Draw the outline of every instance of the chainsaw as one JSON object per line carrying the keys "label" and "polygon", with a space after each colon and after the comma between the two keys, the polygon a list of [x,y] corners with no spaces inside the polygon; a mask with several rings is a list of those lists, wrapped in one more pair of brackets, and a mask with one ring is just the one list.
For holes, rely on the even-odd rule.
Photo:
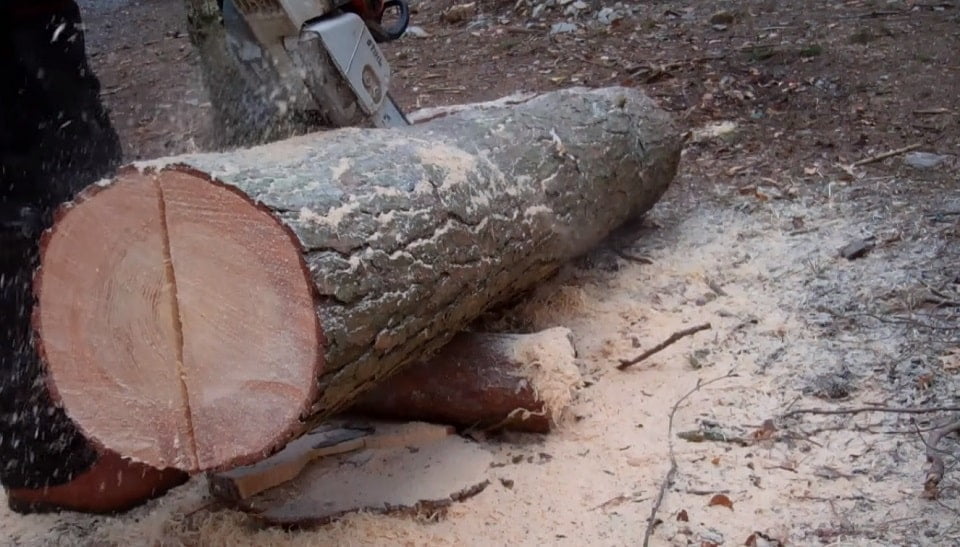
{"label": "chainsaw", "polygon": [[[409,10],[406,0],[224,0],[221,7],[229,48],[239,64],[243,78],[267,100],[274,102],[282,110],[319,111],[327,122],[336,127],[371,125],[377,127],[401,127],[411,124],[389,93],[390,68],[378,44],[400,39],[409,24]],[[397,21],[392,25],[384,25],[384,14],[397,11]]]}

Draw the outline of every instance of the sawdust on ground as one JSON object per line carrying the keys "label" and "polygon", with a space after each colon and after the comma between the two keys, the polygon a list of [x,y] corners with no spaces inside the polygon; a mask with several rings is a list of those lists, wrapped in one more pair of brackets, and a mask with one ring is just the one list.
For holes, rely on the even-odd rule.
{"label": "sawdust on ground", "polygon": [[[456,0],[424,0],[415,18],[433,37],[405,39],[387,48],[402,104],[426,107],[491,99],[521,90],[620,83],[643,87],[700,133],[687,152],[678,182],[642,226],[615,239],[622,255],[602,249],[574,265],[501,320],[502,326],[524,331],[559,326],[571,329],[586,386],[578,392],[561,430],[545,437],[513,435],[483,443],[497,464],[488,470],[491,487],[441,514],[410,516],[356,515],[312,531],[253,530],[244,515],[211,507],[201,477],[125,516],[15,515],[0,504],[0,534],[16,545],[639,545],[668,470],[672,445],[678,470],[663,499],[650,545],[742,545],[752,536],[756,544],[811,545],[950,545],[958,540],[958,476],[950,466],[938,501],[921,498],[926,463],[917,430],[928,430],[941,415],[866,414],[779,418],[790,409],[842,407],[873,403],[912,408],[947,404],[957,391],[956,328],[923,304],[929,287],[950,283],[959,292],[960,193],[957,180],[956,14],[955,4],[905,1],[777,2],[754,0],[738,3],[733,24],[713,25],[710,17],[730,4],[720,0],[648,2],[617,26],[556,36],[517,29],[533,2],[478,2],[490,25],[477,29],[440,27],[440,11]],[[210,109],[199,90],[196,56],[187,50],[178,0],[84,2],[96,67],[131,161],[199,149]],[[911,170],[897,157],[863,166],[851,177],[836,166],[916,142],[951,157],[937,170]],[[615,366],[684,328],[705,322],[712,325],[623,372]],[[837,258],[840,245],[872,235],[878,247],[857,261]],[[700,383],[720,378],[683,399],[668,435],[671,409]],[[560,8],[548,10],[542,28],[563,18]],[[524,69],[504,74],[503,64]],[[649,257],[650,264],[620,256]]]}
{"label": "sawdust on ground", "polygon": [[[924,465],[921,443],[913,436],[870,433],[860,427],[880,421],[876,416],[845,417],[838,431],[807,432],[828,422],[815,416],[792,422],[777,419],[786,409],[825,405],[818,393],[823,378],[843,368],[862,374],[865,366],[895,359],[905,340],[892,325],[874,327],[872,337],[826,333],[824,308],[846,309],[859,295],[893,289],[909,281],[909,271],[943,249],[911,234],[855,262],[838,258],[836,250],[851,238],[878,227],[879,213],[891,205],[880,200],[863,207],[839,198],[845,191],[809,193],[802,199],[766,201],[720,190],[694,208],[683,204],[682,180],[641,226],[616,236],[611,245],[652,262],[626,260],[604,248],[590,255],[503,316],[501,325],[529,331],[561,326],[570,329],[578,354],[577,364],[586,383],[571,406],[561,430],[546,436],[512,435],[483,442],[495,461],[486,474],[492,486],[438,515],[405,516],[355,515],[311,532],[253,531],[239,513],[207,507],[204,479],[199,478],[146,506],[121,517],[15,515],[0,509],[4,535],[22,545],[61,544],[336,545],[638,545],[670,464],[672,443],[678,471],[660,506],[652,545],[744,543],[755,531],[789,544],[829,543],[852,537],[846,545],[868,545],[870,536],[898,543],[905,532],[917,544],[940,544],[955,515],[939,504],[921,499]],[[682,329],[705,321],[711,328],[684,339],[625,371],[616,370],[619,359],[633,356]],[[850,403],[889,399],[880,380],[866,379],[851,389]],[[691,442],[676,435],[688,431],[716,432],[747,445],[719,440]],[[695,387],[710,380],[678,406],[670,438],[668,422],[673,406]],[[815,229],[799,232],[790,220],[799,216]],[[761,427],[774,418],[776,430]],[[914,534],[934,530],[934,538]]]}

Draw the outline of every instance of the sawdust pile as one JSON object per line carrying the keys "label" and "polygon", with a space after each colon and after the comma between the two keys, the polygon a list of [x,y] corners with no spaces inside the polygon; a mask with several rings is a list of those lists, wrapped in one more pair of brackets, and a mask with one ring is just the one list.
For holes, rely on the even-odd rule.
{"label": "sawdust pile", "polygon": [[[920,441],[841,428],[805,439],[741,444],[719,441],[687,442],[677,433],[721,431],[728,438],[748,437],[756,426],[792,407],[830,404],[816,391],[823,376],[847,377],[848,404],[881,398],[885,389],[870,367],[897,354],[905,336],[896,325],[877,326],[870,336],[830,333],[823,309],[846,309],[864,294],[876,294],[908,284],[910,269],[943,249],[903,239],[908,252],[877,251],[855,262],[836,257],[836,250],[883,217],[860,202],[860,210],[837,199],[835,189],[830,201],[763,202],[733,193],[685,209],[669,198],[656,207],[643,237],[630,248],[631,255],[646,255],[651,263],[628,260],[602,249],[567,269],[502,318],[504,323],[528,332],[556,327],[557,337],[571,336],[578,355],[557,354],[548,377],[538,380],[538,389],[554,408],[569,406],[563,427],[546,436],[509,434],[482,443],[493,462],[485,472],[489,487],[440,513],[409,516],[354,514],[320,528],[298,532],[254,529],[246,516],[209,506],[202,477],[124,516],[93,518],[69,514],[20,516],[0,509],[1,532],[17,545],[123,545],[146,544],[171,545],[637,545],[669,465],[667,417],[679,399],[699,383],[734,371],[735,375],[700,389],[677,409],[673,442],[679,471],[662,504],[652,546],[710,542],[742,545],[754,533],[794,544],[820,543],[827,536],[838,545],[868,544],[862,529],[889,538],[905,538],[917,527],[951,522],[952,512],[919,500],[924,462]],[[627,371],[615,370],[619,359],[633,357],[679,330],[706,321],[713,328],[681,340]],[[817,230],[796,233],[789,219],[799,216]],[[732,505],[709,505],[711,497],[722,492]]]}

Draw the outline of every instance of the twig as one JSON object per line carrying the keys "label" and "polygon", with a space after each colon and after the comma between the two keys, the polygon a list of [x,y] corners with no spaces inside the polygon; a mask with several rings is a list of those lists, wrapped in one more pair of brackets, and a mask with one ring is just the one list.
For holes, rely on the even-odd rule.
{"label": "twig", "polygon": [[717,282],[712,279],[708,278],[705,280],[707,285],[717,296],[728,296],[728,295]]}
{"label": "twig", "polygon": [[812,408],[794,410],[780,416],[784,419],[803,414],[832,415],[845,415],[858,414],[872,412],[892,413],[915,414],[922,414],[951,411],[950,412],[960,411],[960,407],[951,407],[947,406],[941,407],[925,407],[911,408],[889,407],[876,406],[874,407],[858,407],[843,409],[832,409]]}
{"label": "twig", "polygon": [[897,16],[905,16],[910,14],[908,12],[900,10],[875,10],[871,12],[841,16],[842,19],[857,18],[861,19],[870,18],[875,18]]}
{"label": "twig", "polygon": [[99,94],[100,97],[104,97],[112,95],[117,93],[128,88],[129,84],[119,85],[115,87],[111,88],[103,89]]}
{"label": "twig", "polygon": [[624,370],[635,364],[636,364],[661,351],[672,344],[683,338],[704,330],[711,329],[711,323],[704,323],[674,333],[663,342],[632,359],[623,359],[619,365],[617,366],[618,370]]}
{"label": "twig", "polygon": [[431,87],[433,88],[424,89],[423,92],[428,93],[435,93],[433,92],[442,93],[450,93],[457,94],[462,93],[466,90],[464,88],[454,87]]}
{"label": "twig", "polygon": [[949,109],[945,108],[934,108],[930,109],[925,109],[915,110],[912,112],[916,115],[931,115],[950,114],[953,112]]}
{"label": "twig", "polygon": [[530,28],[511,26],[504,26],[494,30],[503,29],[504,31],[509,32],[521,34],[545,34],[544,31],[546,29],[534,28]]}
{"label": "twig", "polygon": [[960,430],[960,420],[954,419],[941,427],[933,431],[929,436],[925,443],[927,460],[930,464],[924,483],[924,497],[931,499],[937,499],[938,495],[938,485],[942,481],[945,470],[945,466],[941,452],[937,446],[943,437]]}
{"label": "twig", "polygon": [[716,55],[714,56],[707,56],[674,60],[653,60],[649,61],[644,65],[637,65],[625,68],[625,72],[633,76],[645,71],[666,71],[676,69],[688,65],[692,65],[717,60],[722,60],[726,58],[726,55]]}
{"label": "twig", "polygon": [[670,463],[669,469],[661,484],[658,494],[651,508],[643,541],[643,547],[647,547],[654,528],[657,514],[665,496],[667,489],[671,486],[678,469],[674,448],[673,437],[673,427],[675,415],[680,405],[692,395],[704,387],[724,379],[735,376],[733,368],[724,375],[704,382],[698,379],[697,385],[677,400],[672,407],[668,417],[668,451]]}
{"label": "twig", "polygon": [[920,143],[916,143],[911,145],[889,151],[864,158],[853,163],[850,167],[858,167],[876,162],[911,151],[918,148],[923,145]]}
{"label": "twig", "polygon": [[923,301],[926,303],[932,304],[939,308],[952,307],[960,307],[960,301],[956,300],[952,300],[940,298],[928,297]]}
{"label": "twig", "polygon": [[613,249],[614,253],[621,258],[628,261],[635,262],[648,265],[653,264],[653,260],[647,256],[641,255],[635,255],[626,251],[618,249]]}

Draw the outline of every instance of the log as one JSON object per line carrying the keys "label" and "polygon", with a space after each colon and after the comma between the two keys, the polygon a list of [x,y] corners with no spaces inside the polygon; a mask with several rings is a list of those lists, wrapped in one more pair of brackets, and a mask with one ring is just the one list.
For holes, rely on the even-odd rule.
{"label": "log", "polygon": [[505,430],[546,434],[556,426],[582,380],[575,362],[575,353],[569,329],[558,327],[530,334],[460,332],[435,355],[406,366],[397,373],[375,385],[350,406],[346,413],[377,419],[424,421],[490,432]]}
{"label": "log", "polygon": [[192,473],[225,469],[258,461],[347,406],[373,385],[408,364],[436,352],[486,310],[509,301],[554,273],[567,261],[591,249],[614,229],[652,208],[676,176],[683,139],[670,115],[637,89],[574,89],[549,93],[512,105],[481,105],[403,129],[342,129],[230,152],[184,155],[128,166],[111,179],[94,184],[61,210],[41,241],[41,266],[36,275],[34,325],[50,391],[89,439],[128,458],[160,468],[172,467]]}

